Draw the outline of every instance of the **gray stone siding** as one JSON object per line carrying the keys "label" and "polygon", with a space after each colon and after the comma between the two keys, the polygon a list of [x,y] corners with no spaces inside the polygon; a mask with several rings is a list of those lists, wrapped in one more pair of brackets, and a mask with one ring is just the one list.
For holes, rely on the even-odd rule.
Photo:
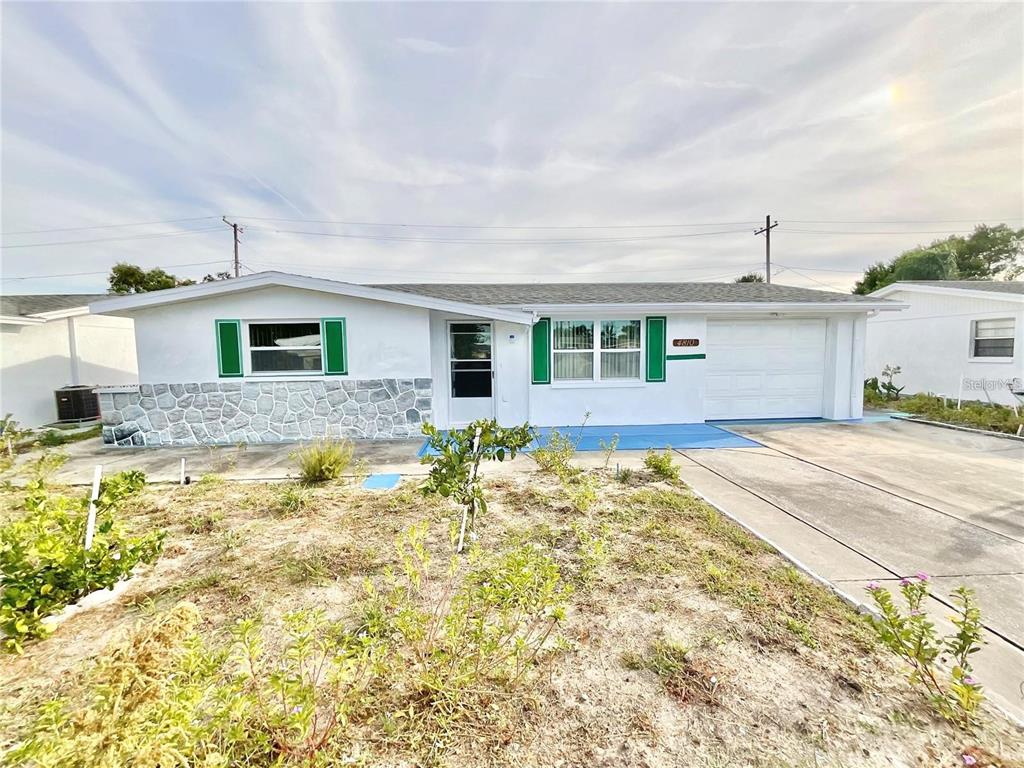
{"label": "gray stone siding", "polygon": [[399,438],[420,435],[420,424],[431,419],[432,383],[430,378],[349,380],[326,378],[322,381],[224,382],[141,384],[133,391],[99,391],[104,443],[121,446],[143,446],[288,442],[320,437]]}

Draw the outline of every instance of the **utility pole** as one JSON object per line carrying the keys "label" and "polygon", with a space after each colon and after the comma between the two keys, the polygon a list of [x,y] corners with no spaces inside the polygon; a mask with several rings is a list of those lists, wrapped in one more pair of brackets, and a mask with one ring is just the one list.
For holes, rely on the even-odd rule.
{"label": "utility pole", "polygon": [[777,220],[773,223],[770,215],[766,215],[765,220],[765,226],[754,233],[756,235],[764,234],[766,239],[765,242],[766,246],[765,257],[765,282],[771,284],[770,238],[770,233],[772,229],[778,226]]}
{"label": "utility pole", "polygon": [[239,248],[239,233],[245,230],[236,223],[228,221],[225,215],[221,217],[224,223],[232,227],[233,231],[234,249],[234,257],[233,261],[234,275],[236,278],[240,276]]}

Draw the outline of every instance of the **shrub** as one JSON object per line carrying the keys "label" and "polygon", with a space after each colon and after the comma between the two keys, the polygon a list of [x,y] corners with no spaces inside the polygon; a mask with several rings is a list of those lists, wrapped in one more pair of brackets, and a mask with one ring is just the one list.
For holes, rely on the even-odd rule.
{"label": "shrub", "polygon": [[0,595],[0,630],[4,635],[2,643],[5,650],[20,652],[27,640],[48,634],[42,619],[93,591],[110,587],[129,574],[139,562],[152,563],[160,553],[163,537],[162,531],[136,537],[128,536],[113,515],[114,508],[125,497],[138,491],[144,483],[144,474],[133,470],[112,476],[103,482],[97,504],[96,530],[91,549],[83,548],[89,498],[51,495],[39,479],[25,497],[26,515],[0,526],[0,570],[3,574],[3,589]]}
{"label": "shrub", "polygon": [[542,471],[551,473],[563,480],[580,472],[580,468],[572,466],[570,462],[576,452],[580,437],[579,435],[575,440],[557,430],[552,429],[546,443],[541,444],[538,438],[539,447],[530,454]]}
{"label": "shrub", "polygon": [[[956,629],[954,633],[941,638],[921,605],[929,595],[929,577],[921,572],[915,578],[901,578],[900,589],[909,609],[905,614],[897,607],[890,592],[874,582],[868,585],[869,592],[881,616],[870,620],[882,644],[910,666],[909,680],[911,685],[922,685],[936,709],[945,719],[967,728],[975,722],[977,711],[983,699],[982,687],[971,675],[970,655],[980,650],[982,641],[981,614],[974,601],[972,590],[961,586],[954,590],[951,598],[955,605],[952,621]],[[937,662],[942,654],[948,654],[953,663],[948,675],[939,669]]]}
{"label": "shrub", "polygon": [[1024,418],[1014,412],[1012,408],[1003,405],[969,401],[962,402],[960,409],[948,406],[944,398],[926,394],[917,394],[900,400],[897,405],[900,410],[917,415],[929,420],[961,425],[986,430],[1015,434],[1024,422]]}
{"label": "shrub", "polygon": [[462,551],[465,531],[473,531],[477,512],[486,512],[486,503],[478,471],[480,462],[484,459],[501,461],[514,458],[518,452],[534,441],[534,435],[529,425],[507,428],[500,427],[495,419],[480,419],[461,430],[442,431],[430,424],[424,424],[422,430],[434,453],[423,456],[422,463],[431,465],[428,477],[420,487],[421,492],[450,498],[465,509],[457,548]]}
{"label": "shrub", "polygon": [[647,670],[654,673],[661,681],[668,693],[679,700],[692,703],[713,704],[717,703],[720,682],[717,676],[706,669],[693,658],[691,649],[678,643],[664,640],[657,640],[650,645],[644,655],[628,652],[622,656],[623,665],[628,669],[637,670]]}
{"label": "shrub", "polygon": [[678,479],[678,468],[673,461],[673,454],[670,448],[666,448],[661,454],[651,449],[648,450],[644,459],[644,465],[649,470],[657,477],[661,479],[673,481]]}
{"label": "shrub", "polygon": [[[126,640],[107,649],[78,687],[38,708],[28,735],[6,756],[12,763],[78,767],[98,765],[343,765],[369,763],[368,744],[412,753],[416,760],[387,760],[388,764],[436,763],[457,733],[475,730],[474,745],[491,722],[502,726],[515,699],[508,694],[532,680],[531,673],[552,642],[568,593],[551,558],[533,546],[518,546],[491,558],[474,551],[470,568],[461,581],[451,569],[437,599],[426,600],[429,556],[424,546],[425,526],[405,532],[397,541],[403,568],[377,588],[369,585],[358,626],[329,622],[320,611],[301,611],[283,617],[284,642],[265,645],[263,628],[254,620],[239,621],[229,642],[202,639],[197,630],[202,619],[194,605],[185,603],[140,624]],[[267,633],[282,634],[278,627],[267,627]]]}
{"label": "shrub", "polygon": [[297,459],[300,481],[308,485],[326,482],[338,479],[351,464],[355,446],[349,439],[335,440],[325,438],[316,441],[295,451],[292,455]]}

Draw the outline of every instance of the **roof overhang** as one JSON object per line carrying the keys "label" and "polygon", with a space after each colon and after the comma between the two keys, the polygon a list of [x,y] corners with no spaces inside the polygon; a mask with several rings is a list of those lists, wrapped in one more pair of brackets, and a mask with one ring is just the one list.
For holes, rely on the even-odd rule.
{"label": "roof overhang", "polygon": [[24,326],[45,324],[46,320],[45,318],[29,316],[14,316],[0,315],[0,324],[5,325],[11,325]]}
{"label": "roof overhang", "polygon": [[432,298],[416,294],[374,288],[361,285],[326,279],[273,271],[269,271],[241,277],[152,292],[119,296],[95,302],[89,305],[89,310],[95,314],[128,315],[144,309],[273,287],[285,287],[448,312],[527,325],[533,322],[530,314],[520,310],[494,307]]}
{"label": "roof overhang", "polygon": [[954,287],[947,287],[901,282],[896,282],[875,291],[868,295],[872,297],[883,298],[900,291],[949,296],[961,296],[965,298],[991,300],[1015,303],[1024,303],[1024,295],[981,290],[977,290]]}

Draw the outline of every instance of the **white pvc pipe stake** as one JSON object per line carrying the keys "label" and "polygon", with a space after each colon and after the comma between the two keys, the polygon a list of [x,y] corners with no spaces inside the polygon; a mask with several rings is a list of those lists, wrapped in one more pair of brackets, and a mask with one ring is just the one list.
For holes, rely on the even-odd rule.
{"label": "white pvc pipe stake", "polygon": [[961,410],[962,394],[963,389],[964,377],[962,373],[961,373],[959,382],[958,391],[957,406],[957,410]]}
{"label": "white pvc pipe stake", "polygon": [[84,545],[85,551],[91,548],[95,532],[96,516],[96,500],[98,499],[102,474],[102,465],[97,465],[94,474],[93,482],[88,512],[87,522]]}

